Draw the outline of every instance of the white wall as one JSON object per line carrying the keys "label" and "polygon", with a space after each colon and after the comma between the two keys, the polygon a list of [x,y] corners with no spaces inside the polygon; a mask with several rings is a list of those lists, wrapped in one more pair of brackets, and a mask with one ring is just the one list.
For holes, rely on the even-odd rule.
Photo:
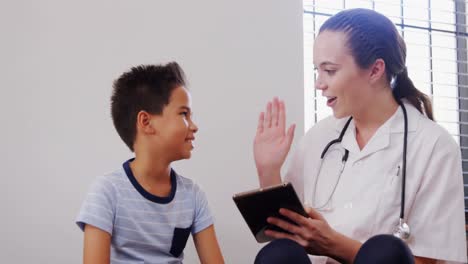
{"label": "white wall", "polygon": [[[267,0],[131,1],[114,0],[98,1],[12,1],[0,0],[0,124],[2,187],[0,194],[1,214],[0,257],[1,263],[80,263],[82,252],[82,234],[73,222],[90,184],[96,176],[114,170],[131,155],[115,132],[110,119],[109,102],[112,81],[131,66],[146,63],[163,63],[174,60],[180,62],[188,77],[194,102],[194,109],[199,128],[193,159],[174,163],[178,172],[197,181],[207,193],[216,221],[216,230],[227,263],[251,263],[260,247],[253,238],[231,199],[233,193],[255,188],[257,183],[252,155],[252,144],[258,114],[266,100],[276,95],[284,98],[288,107],[288,121],[297,123],[296,139],[302,135],[303,127],[302,0]],[[186,264],[199,262],[192,244],[186,250]]]}

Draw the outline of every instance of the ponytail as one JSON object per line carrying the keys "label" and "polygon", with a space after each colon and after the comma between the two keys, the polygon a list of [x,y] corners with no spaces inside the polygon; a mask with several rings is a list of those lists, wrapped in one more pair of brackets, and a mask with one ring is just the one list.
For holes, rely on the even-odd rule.
{"label": "ponytail", "polygon": [[431,99],[425,94],[420,91],[416,88],[411,80],[408,75],[406,66],[403,71],[396,75],[395,86],[393,89],[393,93],[394,97],[398,102],[402,99],[406,99],[421,113],[426,115],[429,119],[434,121]]}

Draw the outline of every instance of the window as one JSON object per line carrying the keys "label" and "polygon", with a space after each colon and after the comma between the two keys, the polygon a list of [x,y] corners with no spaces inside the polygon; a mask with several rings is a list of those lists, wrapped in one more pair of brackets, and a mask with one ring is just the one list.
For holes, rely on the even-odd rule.
{"label": "window", "polygon": [[396,25],[405,40],[407,47],[407,66],[409,75],[418,89],[429,95],[432,99],[435,119],[441,125],[446,128],[449,132],[460,145],[462,153],[463,173],[465,185],[465,207],[468,208],[468,66],[466,11],[466,2],[461,0],[374,0],[304,0],[304,14],[303,18],[304,34],[304,69],[305,77],[304,84],[305,126],[306,130],[325,117],[333,113],[326,106],[325,99],[314,88],[315,76],[312,56],[314,39],[323,23],[327,18],[341,10],[356,7],[373,9],[389,17]]}

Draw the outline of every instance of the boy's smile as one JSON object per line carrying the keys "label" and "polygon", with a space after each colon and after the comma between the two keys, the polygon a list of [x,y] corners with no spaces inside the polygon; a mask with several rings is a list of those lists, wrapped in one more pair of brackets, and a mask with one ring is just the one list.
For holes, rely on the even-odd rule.
{"label": "boy's smile", "polygon": [[165,106],[161,115],[152,115],[152,123],[156,132],[154,141],[157,142],[154,146],[159,149],[164,151],[163,153],[172,161],[190,158],[191,156],[191,151],[194,147],[192,142],[196,139],[194,135],[198,130],[198,128],[192,119],[191,102],[191,98],[189,92],[184,87],[180,86],[172,91],[168,104]]}

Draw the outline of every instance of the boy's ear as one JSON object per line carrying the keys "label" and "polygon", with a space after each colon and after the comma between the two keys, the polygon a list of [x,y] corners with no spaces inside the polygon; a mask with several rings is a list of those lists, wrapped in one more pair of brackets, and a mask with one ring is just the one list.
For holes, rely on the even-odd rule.
{"label": "boy's ear", "polygon": [[374,83],[380,80],[383,75],[384,77],[386,70],[385,71],[386,67],[384,60],[379,58],[371,65],[370,74],[370,79],[371,83]]}
{"label": "boy's ear", "polygon": [[157,132],[153,125],[151,121],[152,119],[152,115],[145,111],[140,111],[139,113],[138,111],[136,123],[137,123],[137,129],[142,132],[146,134],[154,134]]}

